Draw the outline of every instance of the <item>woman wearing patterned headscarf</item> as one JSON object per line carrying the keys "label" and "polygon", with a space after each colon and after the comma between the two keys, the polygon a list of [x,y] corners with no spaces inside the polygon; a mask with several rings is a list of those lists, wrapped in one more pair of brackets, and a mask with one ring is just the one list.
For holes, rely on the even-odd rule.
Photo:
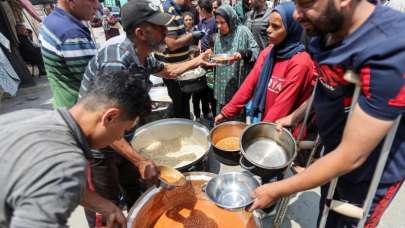
{"label": "woman wearing patterned headscarf", "polygon": [[247,77],[247,78],[229,103],[223,107],[220,114],[215,119],[216,123],[226,118],[232,118],[241,112],[246,103],[252,101],[248,115],[256,118],[260,121],[274,121],[289,114],[303,103],[311,95],[314,70],[314,65],[309,55],[300,41],[303,30],[299,23],[293,19],[293,14],[295,7],[294,3],[290,2],[286,2],[277,6],[272,12],[269,19],[269,26],[267,30],[270,45],[261,52],[254,67]]}
{"label": "woman wearing patterned headscarf", "polygon": [[232,54],[234,62],[232,64],[224,66],[219,66],[215,67],[215,75],[214,94],[217,101],[217,111],[219,111],[232,97],[243,82],[254,63],[259,52],[259,48],[250,31],[247,27],[238,24],[238,18],[234,9],[228,5],[223,5],[218,8],[215,14],[216,18],[216,22],[218,29],[218,33],[215,40],[214,49],[214,54]]}

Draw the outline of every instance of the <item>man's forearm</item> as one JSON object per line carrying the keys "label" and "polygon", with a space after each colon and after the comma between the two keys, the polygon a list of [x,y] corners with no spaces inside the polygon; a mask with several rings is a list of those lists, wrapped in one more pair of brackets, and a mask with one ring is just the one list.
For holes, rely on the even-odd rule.
{"label": "man's forearm", "polygon": [[292,116],[292,124],[295,125],[297,124],[304,119],[305,113],[309,104],[309,102],[310,98],[304,102],[291,114]]}
{"label": "man's forearm", "polygon": [[320,186],[329,182],[336,177],[345,174],[351,170],[351,165],[342,158],[339,153],[331,153],[318,160],[305,170],[305,171],[285,180],[285,181],[278,182],[277,188],[279,188],[281,197],[285,197],[294,193],[304,191],[315,187]]}
{"label": "man's forearm", "polygon": [[163,70],[158,73],[156,74],[164,78],[169,78],[173,79],[185,72],[189,70],[193,69],[197,67],[201,64],[201,59],[197,57],[191,60],[185,62],[172,64],[166,64]]}
{"label": "man's forearm", "polygon": [[86,186],[86,189],[84,195],[81,200],[80,205],[95,212],[98,212],[105,215],[111,213],[111,212],[116,206],[110,201],[102,197],[98,194],[95,192],[90,191]]}
{"label": "man's forearm", "polygon": [[137,166],[137,163],[146,159],[136,151],[123,137],[122,139],[115,141],[110,145],[115,151],[128,160],[133,164]]}
{"label": "man's forearm", "polygon": [[278,182],[277,187],[281,196],[285,196],[297,192],[302,191],[325,184],[334,178],[345,174],[361,166],[366,160],[375,147],[380,143],[391,127],[393,123],[393,121],[380,120],[367,114],[357,105],[345,128],[341,142],[338,147],[314,163],[303,172],[285,180]]}
{"label": "man's forearm", "polygon": [[170,51],[174,51],[175,50],[189,45],[193,40],[192,34],[190,33],[189,33],[177,38],[173,38],[169,37],[165,38],[165,42],[167,46]]}
{"label": "man's forearm", "polygon": [[167,71],[170,73],[179,75],[187,71],[195,68],[201,65],[201,59],[199,58],[195,58],[188,61],[180,63],[172,64],[167,65]]}

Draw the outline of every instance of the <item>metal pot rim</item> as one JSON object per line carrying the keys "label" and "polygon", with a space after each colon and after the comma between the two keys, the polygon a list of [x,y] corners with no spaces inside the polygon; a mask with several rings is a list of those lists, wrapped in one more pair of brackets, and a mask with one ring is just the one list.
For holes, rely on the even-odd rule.
{"label": "metal pot rim", "polygon": [[227,125],[232,125],[241,124],[245,125],[245,129],[242,130],[241,137],[243,132],[248,126],[249,125],[245,123],[240,121],[227,121],[215,126],[215,127],[210,130],[209,135],[209,139],[210,143],[214,148],[225,152],[234,153],[238,153],[241,151],[239,150],[226,150],[221,148],[215,147],[217,146],[213,143],[212,142],[212,136],[215,130],[216,130],[222,126]]}
{"label": "metal pot rim", "polygon": [[[136,201],[128,212],[127,221],[127,227],[132,227],[133,223],[134,220],[136,216],[145,204],[157,193],[161,190],[161,187],[151,186],[153,187],[148,188]],[[197,178],[203,179],[207,179],[207,182],[211,179],[216,176],[216,174],[207,172],[187,172],[183,173],[187,180],[191,180],[195,179],[200,180]]]}
{"label": "metal pot rim", "polygon": [[276,170],[286,168],[289,164],[293,163],[292,162],[295,158],[297,154],[297,145],[295,140],[291,133],[285,128],[283,126],[282,131],[284,132],[292,139],[294,146],[294,152],[292,157],[284,164],[279,166],[271,167],[267,167],[259,164],[254,161],[250,160],[242,145],[242,140],[245,133],[251,128],[257,125],[264,125],[262,124],[268,125],[277,126],[277,124],[269,122],[260,122],[258,123],[252,124],[248,126],[244,129],[240,138],[240,150],[241,154],[244,158],[255,166],[263,169],[270,170]]}
{"label": "metal pot rim", "polygon": [[165,118],[167,119],[163,119],[151,122],[144,125],[136,130],[133,137],[134,138],[142,132],[146,130],[146,128],[153,126],[162,124],[167,122],[171,123],[188,124],[194,125],[206,132],[208,137],[207,142],[208,140],[207,150],[203,153],[197,158],[193,161],[188,164],[181,166],[177,167],[177,166],[172,168],[179,169],[184,169],[196,164],[202,160],[209,152],[211,146],[210,133],[210,132],[207,127],[206,127],[202,124],[188,119],[180,118]]}

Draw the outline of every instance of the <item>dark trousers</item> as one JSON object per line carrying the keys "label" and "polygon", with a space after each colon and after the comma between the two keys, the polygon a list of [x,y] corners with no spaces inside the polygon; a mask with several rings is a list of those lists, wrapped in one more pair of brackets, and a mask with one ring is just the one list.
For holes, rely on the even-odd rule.
{"label": "dark trousers", "polygon": [[210,91],[209,92],[210,89],[208,87],[198,92],[192,94],[193,111],[196,118],[200,118],[201,111],[200,107],[200,103],[201,101],[203,115],[206,116],[211,112],[210,105],[209,95]]}
{"label": "dark trousers", "polygon": [[[386,184],[380,184],[377,189],[376,194],[373,200],[372,205],[366,227],[372,228],[376,227],[383,213],[401,186],[402,181],[394,183]],[[351,203],[358,206],[362,207],[367,194],[370,182],[368,181],[357,183],[353,183],[341,178],[340,178],[337,185],[333,199],[336,199]],[[353,218],[347,217],[330,210],[327,220],[326,228],[353,228],[357,227],[358,220]],[[319,208],[320,208],[318,220],[318,227],[323,210],[329,186],[329,183],[321,187],[321,195]]]}
{"label": "dark trousers", "polygon": [[[136,167],[124,158],[114,152],[113,152],[103,159],[93,159],[91,162],[92,181],[97,193],[103,197],[112,201],[117,205],[119,204],[120,193],[123,193],[128,211],[142,193],[144,189],[142,189],[140,182],[140,176]],[[86,217],[90,228],[96,227],[95,226],[96,217],[94,212],[86,209],[85,210]],[[103,218],[104,223],[106,218]]]}
{"label": "dark trousers", "polygon": [[44,64],[41,52],[41,48],[39,47],[34,46],[27,36],[19,35],[18,37],[20,42],[19,49],[20,53],[24,60],[26,62],[32,65],[34,65],[38,67],[40,74],[45,74],[45,71]]}
{"label": "dark trousers", "polygon": [[168,90],[168,93],[173,102],[172,111],[171,117],[178,118],[183,118],[190,119],[190,103],[189,105],[191,94],[182,92],[178,83],[174,80],[170,80],[164,79],[164,82]]}
{"label": "dark trousers", "polygon": [[210,88],[208,88],[208,98],[213,116],[214,118],[217,114],[216,109],[217,104],[214,94],[214,90]]}

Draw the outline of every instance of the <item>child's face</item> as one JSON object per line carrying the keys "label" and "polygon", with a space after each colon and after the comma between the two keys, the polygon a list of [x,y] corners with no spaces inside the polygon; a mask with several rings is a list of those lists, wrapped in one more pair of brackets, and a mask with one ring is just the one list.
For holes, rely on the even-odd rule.
{"label": "child's face", "polygon": [[191,29],[193,26],[193,18],[189,15],[185,15],[184,18],[184,24],[186,29]]}

